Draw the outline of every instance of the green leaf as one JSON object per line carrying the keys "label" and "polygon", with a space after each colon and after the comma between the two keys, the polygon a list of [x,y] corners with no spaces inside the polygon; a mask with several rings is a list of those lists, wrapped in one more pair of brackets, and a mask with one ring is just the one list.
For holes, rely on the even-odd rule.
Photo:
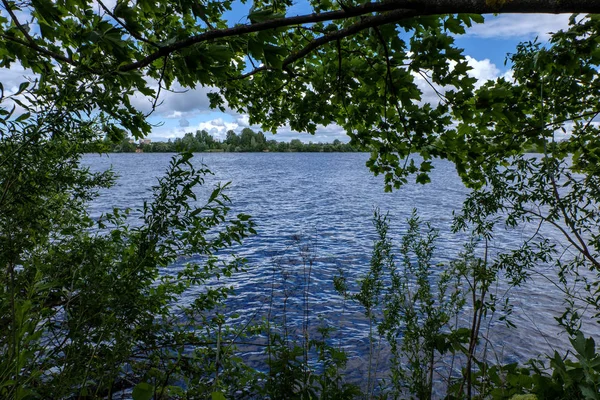
{"label": "green leaf", "polygon": [[226,397],[220,392],[212,392],[211,396],[212,400],[226,400]]}
{"label": "green leaf", "polygon": [[228,46],[220,45],[209,46],[207,53],[207,57],[208,56],[214,60],[221,62],[227,62],[231,60],[233,56],[232,52]]}
{"label": "green leaf", "polygon": [[253,7],[248,15],[248,19],[253,23],[257,23],[266,21],[285,17],[285,14],[279,13],[275,13],[272,8],[268,7],[261,9],[254,9]]}
{"label": "green leaf", "polygon": [[220,188],[216,187],[218,188],[214,189],[210,196],[208,201],[209,203],[213,201],[219,195],[221,191]]}
{"label": "green leaf", "polygon": [[593,359],[595,355],[595,343],[592,337],[586,339],[582,332],[578,332],[575,338],[570,340],[574,348],[580,356],[587,360]]}
{"label": "green leaf", "polygon": [[247,50],[251,57],[258,60],[262,59],[264,55],[263,50],[263,44],[253,38],[249,38],[247,44]]}
{"label": "green leaf", "polygon": [[153,386],[148,383],[144,382],[139,382],[134,388],[132,394],[133,400],[149,400],[153,397],[154,391],[154,386]]}
{"label": "green leaf", "polygon": [[95,31],[93,31],[89,33],[89,38],[88,36],[89,41],[93,43],[97,43],[102,37],[102,36],[99,32]]}
{"label": "green leaf", "polygon": [[44,0],[33,0],[32,3],[40,18],[48,22],[60,22],[61,13],[52,1]]}
{"label": "green leaf", "polygon": [[419,173],[416,178],[416,182],[422,184],[430,183],[431,181],[429,175],[426,173]]}
{"label": "green leaf", "polygon": [[19,87],[15,95],[19,95],[20,94],[29,86],[29,82],[22,82],[19,86]]}
{"label": "green leaf", "polygon": [[586,400],[596,400],[600,398],[600,397],[597,391],[587,386],[582,385],[580,388],[582,394]]}
{"label": "green leaf", "polygon": [[23,114],[22,114],[14,120],[16,121],[14,122],[21,122],[27,120],[32,115],[28,112]]}
{"label": "green leaf", "polygon": [[284,51],[279,47],[267,44],[265,45],[263,50],[264,52],[265,63],[271,67],[278,69],[281,69],[283,65],[283,60],[279,57]]}
{"label": "green leaf", "polygon": [[455,34],[462,34],[466,33],[464,28],[459,20],[453,17],[449,17],[444,23],[444,29],[445,29]]}
{"label": "green leaf", "polygon": [[479,14],[468,14],[468,15],[471,19],[473,21],[477,23],[484,23],[485,18],[484,17],[483,15]]}

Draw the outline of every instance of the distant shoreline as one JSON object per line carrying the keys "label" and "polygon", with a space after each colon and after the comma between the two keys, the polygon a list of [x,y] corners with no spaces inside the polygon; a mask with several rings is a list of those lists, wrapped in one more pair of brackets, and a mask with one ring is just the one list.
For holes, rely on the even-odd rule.
{"label": "distant shoreline", "polygon": [[365,152],[364,146],[343,142],[337,139],[330,143],[315,143],[311,142],[305,143],[298,139],[293,139],[288,142],[280,142],[273,140],[267,140],[263,132],[255,132],[251,129],[245,127],[240,134],[230,130],[226,134],[225,139],[221,140],[214,137],[205,130],[197,131],[193,133],[189,132],[184,135],[173,140],[154,142],[150,139],[141,139],[135,140],[129,137],[115,138],[106,138],[86,144],[85,153],[177,153],[181,152],[204,153],[222,152],[237,153],[247,152],[252,153],[274,152],[278,153],[291,152]]}
{"label": "distant shoreline", "polygon": [[[191,154],[266,154],[273,153],[271,154],[300,153],[309,153],[313,154],[326,153],[370,153],[370,151],[362,150],[358,150],[354,151],[238,151],[192,151]],[[108,151],[102,152],[92,151],[88,151],[83,154],[177,154],[181,152],[175,151],[164,151],[158,152],[154,151],[144,152],[126,152]]]}

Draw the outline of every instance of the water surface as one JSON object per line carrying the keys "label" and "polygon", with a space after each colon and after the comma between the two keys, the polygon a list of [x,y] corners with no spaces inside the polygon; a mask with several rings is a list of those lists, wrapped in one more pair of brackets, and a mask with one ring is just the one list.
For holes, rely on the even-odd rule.
{"label": "water surface", "polygon": [[[248,271],[235,276],[229,281],[236,289],[236,295],[229,304],[230,309],[238,311],[245,318],[262,314],[275,302],[274,308],[281,312],[283,299],[289,296],[286,306],[292,324],[300,325],[304,298],[304,280],[310,271],[310,285],[308,295],[310,313],[343,328],[344,344],[357,358],[364,358],[368,328],[361,309],[344,303],[333,289],[332,278],[341,268],[350,280],[357,280],[368,268],[375,232],[371,221],[374,207],[389,213],[391,224],[390,233],[397,247],[407,227],[406,220],[416,208],[422,220],[431,222],[440,232],[437,243],[436,262],[447,262],[455,258],[463,248],[468,235],[450,233],[453,211],[458,210],[468,191],[461,182],[451,163],[436,161],[429,185],[410,183],[391,193],[384,193],[383,179],[375,176],[364,166],[369,154],[359,153],[207,153],[196,155],[192,161],[197,165],[206,164],[215,175],[207,177],[206,193],[218,182],[231,182],[228,193],[232,201],[232,212],[250,214],[256,223],[257,235],[248,239],[236,251],[248,259]],[[513,321],[519,329],[509,329],[499,322],[492,322],[489,336],[494,345],[494,353],[502,362],[522,360],[566,346],[567,340],[553,319],[562,313],[562,296],[543,277],[534,274],[535,278],[521,287],[507,291],[509,287],[502,282],[495,290],[500,297],[509,293],[514,305]],[[135,208],[150,198],[152,186],[165,170],[172,156],[168,154],[112,154],[108,156],[86,155],[83,162],[94,170],[103,170],[112,167],[119,177],[115,187],[103,193],[89,208],[95,218],[114,207]],[[497,251],[516,247],[531,235],[535,225],[512,230],[499,230],[489,246]],[[541,265],[537,273],[552,274],[550,267]],[[545,230],[544,235],[553,236],[553,232]]]}

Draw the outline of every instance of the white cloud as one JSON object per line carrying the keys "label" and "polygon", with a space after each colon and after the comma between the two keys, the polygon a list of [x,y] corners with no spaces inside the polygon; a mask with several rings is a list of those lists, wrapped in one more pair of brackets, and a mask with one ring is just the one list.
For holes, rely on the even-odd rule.
{"label": "white cloud", "polygon": [[527,39],[532,39],[538,36],[540,40],[547,40],[551,33],[567,28],[570,15],[564,14],[504,14],[497,16],[486,16],[484,24],[476,24],[467,30],[467,35],[485,38],[492,38],[505,39],[510,38],[522,40]]}
{"label": "white cloud", "polygon": [[298,139],[305,143],[311,142],[316,143],[330,143],[337,139],[343,142],[348,142],[349,140],[344,129],[338,125],[334,124],[331,124],[326,126],[320,125],[317,126],[317,131],[315,135],[311,135],[311,134],[293,131],[289,126],[286,126],[279,128],[276,135],[270,138],[270,134],[266,134],[268,140],[273,139],[280,141],[288,142],[294,139]]}
{"label": "white cloud", "polygon": [[[487,80],[494,80],[501,76],[508,78],[512,77],[512,70],[502,75],[499,68],[488,59],[479,60],[467,55],[466,58],[467,64],[472,68],[468,73],[469,76],[477,79],[476,87],[481,87]],[[442,87],[432,82],[425,73],[421,74],[417,73],[413,73],[414,78],[418,88],[422,93],[422,98],[419,104],[424,104],[428,103],[436,106],[440,101],[439,93],[443,94],[446,90],[454,89],[454,87]]]}
{"label": "white cloud", "polygon": [[242,127],[250,127],[249,116],[248,114],[241,114],[243,115],[239,115],[236,119],[237,124]]}
{"label": "white cloud", "polygon": [[425,73],[420,74],[413,71],[414,80],[419,90],[422,92],[420,104],[422,105],[428,103],[433,105],[437,105],[441,100],[439,96],[436,92],[442,93],[445,91],[443,87],[435,84],[431,81]]}
{"label": "white cloud", "polygon": [[[0,108],[9,109],[15,108],[13,113],[13,117],[17,117],[27,111],[21,105],[12,100],[14,97],[9,97],[17,92],[21,83],[28,82],[32,82],[40,78],[29,69],[23,68],[21,64],[15,61],[9,68],[4,68],[0,69],[0,83],[2,84],[4,97],[0,103]],[[15,97],[18,99],[24,104],[31,105],[28,99],[22,94]],[[33,88],[30,84],[29,89]]]}
{"label": "white cloud", "polygon": [[196,130],[205,130],[215,138],[223,141],[226,137],[226,132],[230,130],[239,130],[240,126],[234,122],[225,122],[222,118],[218,118],[208,121],[204,122],[200,122],[197,126]]}
{"label": "white cloud", "polygon": [[[211,134],[215,139],[222,140],[226,139],[226,132],[229,130],[233,130],[239,133],[244,127],[235,122],[227,122],[222,117],[193,124],[186,120],[185,121],[189,124],[186,126],[179,121],[177,127],[169,126],[161,126],[155,127],[149,137],[154,140],[160,141],[169,139],[173,139],[184,136],[188,132],[194,133],[199,130],[204,130]],[[258,130],[258,127],[253,127],[253,129]]]}
{"label": "white cloud", "polygon": [[474,58],[467,55],[466,57],[467,63],[472,69],[468,72],[469,76],[477,79],[476,87],[480,87],[482,85],[487,81],[497,79],[500,75],[500,70],[489,59],[477,60]]}
{"label": "white cloud", "polygon": [[502,74],[502,76],[503,78],[508,81],[511,82],[514,80],[514,71],[515,70],[511,69]]}
{"label": "white cloud", "polygon": [[[254,125],[249,125],[247,115],[240,115],[235,121],[229,122],[222,118],[218,118],[191,124],[185,127],[179,122],[177,126],[157,126],[149,136],[152,140],[161,141],[182,137],[189,132],[193,133],[199,130],[205,130],[215,138],[222,141],[225,140],[227,131],[232,130],[239,134],[244,128],[248,127],[257,132],[261,130],[260,126]],[[269,132],[265,132],[266,140],[274,140],[288,142],[294,139],[298,139],[305,143],[311,142],[317,142],[330,143],[337,139],[343,142],[348,142],[349,139],[342,127],[334,124],[326,126],[318,125],[316,135],[311,135],[307,133],[294,131],[287,125],[278,129],[277,134],[274,135]]]}
{"label": "white cloud", "polygon": [[[108,9],[112,11],[115,7],[118,1],[114,0],[102,0],[102,2]],[[96,10],[98,14],[102,15],[103,13],[104,15],[104,11],[99,5],[98,1],[93,1],[92,4],[93,4],[92,9]]]}
{"label": "white cloud", "polygon": [[[216,90],[211,87],[200,87],[193,89],[185,89],[177,83],[174,83],[170,90],[162,90],[159,98],[156,103],[157,107],[153,115],[165,118],[169,118],[180,119],[184,117],[191,117],[195,115],[210,112],[210,103],[207,94]],[[137,93],[129,99],[135,108],[146,114],[151,111],[154,99]],[[149,80],[149,86],[156,91],[158,90],[158,82],[154,80]]]}
{"label": "white cloud", "polygon": [[0,69],[0,81],[4,87],[5,95],[9,95],[16,92],[18,88],[21,83],[37,79],[37,75],[34,74],[31,70],[23,68],[19,63],[12,63],[10,68],[4,68]]}

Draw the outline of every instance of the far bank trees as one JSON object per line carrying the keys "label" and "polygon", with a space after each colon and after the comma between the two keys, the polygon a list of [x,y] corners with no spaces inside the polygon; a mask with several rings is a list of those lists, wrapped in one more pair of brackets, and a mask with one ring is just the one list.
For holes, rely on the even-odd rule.
{"label": "far bank trees", "polygon": [[330,143],[304,143],[298,139],[294,139],[289,142],[267,140],[262,132],[255,132],[249,128],[244,128],[239,136],[232,130],[227,132],[226,139],[221,142],[204,130],[199,130],[194,134],[190,132],[179,138],[165,142],[159,141],[152,142],[136,141],[130,138],[124,138],[119,142],[114,143],[107,137],[88,146],[86,150],[89,152],[102,151],[122,153],[129,153],[140,151],[147,153],[182,152],[303,152],[352,152],[361,151],[356,147],[337,139]]}

